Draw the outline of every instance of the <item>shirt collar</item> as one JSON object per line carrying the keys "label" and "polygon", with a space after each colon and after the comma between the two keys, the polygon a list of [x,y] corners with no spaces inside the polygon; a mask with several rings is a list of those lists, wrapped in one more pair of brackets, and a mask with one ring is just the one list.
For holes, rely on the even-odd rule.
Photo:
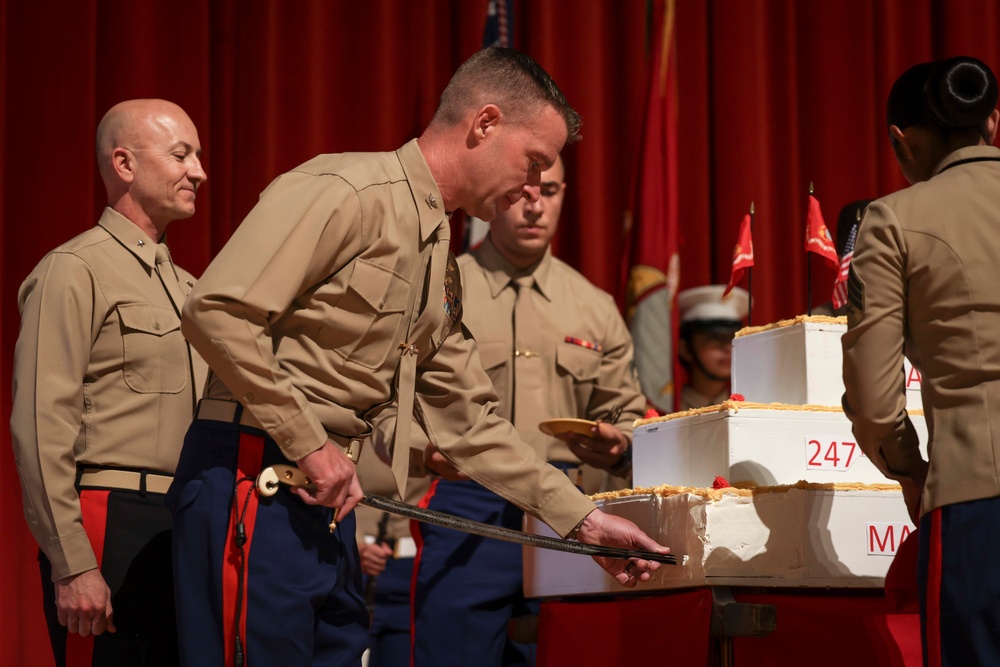
{"label": "shirt collar", "polygon": [[525,275],[530,275],[534,276],[536,289],[547,299],[551,301],[550,291],[551,269],[553,262],[551,252],[551,248],[547,248],[543,256],[534,266],[524,270],[517,269],[503,256],[492,242],[491,238],[488,234],[480,246],[473,253],[476,257],[478,262],[485,272],[491,295],[495,299],[515,278]]}
{"label": "shirt collar", "polygon": [[145,265],[151,269],[155,268],[157,243],[130,220],[110,207],[106,207],[103,212],[98,224],[135,256]]}
{"label": "shirt collar", "polygon": [[974,146],[970,146],[959,149],[946,156],[933,170],[932,176],[936,175],[954,163],[963,160],[989,158],[995,159],[1000,158],[1000,148],[990,145],[978,145]]}
{"label": "shirt collar", "polygon": [[421,238],[426,242],[438,229],[437,240],[450,240],[450,228],[445,210],[443,197],[420,150],[415,138],[396,151],[416,205],[418,213]]}

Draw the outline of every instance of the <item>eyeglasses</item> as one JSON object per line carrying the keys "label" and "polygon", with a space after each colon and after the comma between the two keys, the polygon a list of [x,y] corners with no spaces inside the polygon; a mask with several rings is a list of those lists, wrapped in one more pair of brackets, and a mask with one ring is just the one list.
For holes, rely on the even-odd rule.
{"label": "eyeglasses", "polygon": [[544,182],[540,184],[540,194],[544,197],[551,197],[556,195],[562,190],[562,183],[549,181],[551,182]]}

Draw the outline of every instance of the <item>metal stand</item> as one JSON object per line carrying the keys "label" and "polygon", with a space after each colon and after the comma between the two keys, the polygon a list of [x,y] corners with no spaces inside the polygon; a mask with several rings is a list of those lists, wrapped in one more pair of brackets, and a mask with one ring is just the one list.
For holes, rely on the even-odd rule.
{"label": "metal stand", "polygon": [[776,629],[777,614],[775,605],[743,603],[736,602],[731,587],[711,587],[713,601],[710,633],[717,640],[721,667],[735,667],[735,658],[732,638],[748,636],[753,637],[765,636]]}

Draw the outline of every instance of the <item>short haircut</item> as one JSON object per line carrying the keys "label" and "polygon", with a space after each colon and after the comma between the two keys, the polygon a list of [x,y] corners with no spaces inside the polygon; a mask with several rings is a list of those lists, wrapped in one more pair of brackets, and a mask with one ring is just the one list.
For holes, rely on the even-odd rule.
{"label": "short haircut", "polygon": [[567,144],[580,139],[579,129],[582,123],[580,116],[569,104],[551,76],[527,55],[509,48],[491,47],[477,52],[459,67],[442,94],[439,105],[432,122],[440,122],[450,125],[457,123],[471,109],[492,103],[496,105],[516,123],[547,104],[563,115],[568,131]]}

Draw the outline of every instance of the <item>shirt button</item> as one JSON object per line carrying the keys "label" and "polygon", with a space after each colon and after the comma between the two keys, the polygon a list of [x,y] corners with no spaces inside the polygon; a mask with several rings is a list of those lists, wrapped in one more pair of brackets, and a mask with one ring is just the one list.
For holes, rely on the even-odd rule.
{"label": "shirt button", "polygon": [[159,331],[161,327],[159,323],[160,322],[154,322],[153,329]]}
{"label": "shirt button", "polygon": [[253,392],[247,392],[244,396],[245,401],[249,403],[250,402],[252,402],[255,398],[255,396]]}
{"label": "shirt button", "polygon": [[289,438],[286,438],[283,444],[286,446],[291,446],[293,443],[293,439]]}
{"label": "shirt button", "polygon": [[385,305],[385,299],[382,299],[379,304],[379,308],[382,309],[384,309]]}

